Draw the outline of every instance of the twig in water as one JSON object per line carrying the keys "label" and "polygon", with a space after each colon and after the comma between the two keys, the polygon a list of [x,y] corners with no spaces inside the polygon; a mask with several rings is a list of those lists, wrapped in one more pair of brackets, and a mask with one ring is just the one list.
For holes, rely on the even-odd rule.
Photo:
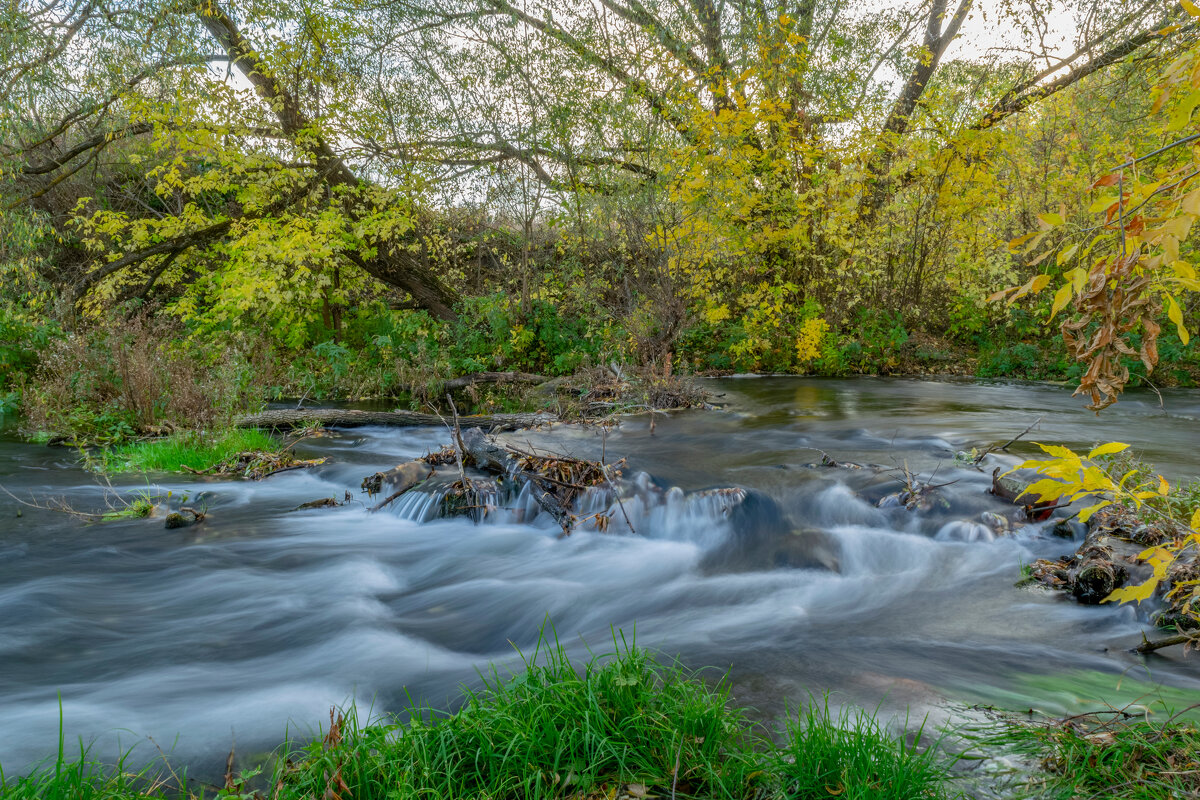
{"label": "twig in water", "polygon": [[604,458],[606,451],[606,446],[607,430],[605,430],[602,437],[602,458],[600,462],[600,466],[602,474],[612,490],[615,498],[628,527],[629,527],[631,534],[637,534],[627,513],[617,487],[608,474]]}
{"label": "twig in water", "polygon": [[451,396],[447,393],[446,398],[451,408],[455,425],[451,428],[436,408],[431,405],[434,411],[451,432],[454,437],[456,445],[455,451],[456,459],[465,498],[468,503],[468,507],[478,507],[478,496],[473,497],[473,485],[469,483],[465,471],[463,456],[465,449],[461,433],[456,406]]}
{"label": "twig in water", "polygon": [[979,453],[971,463],[975,465],[980,464],[985,457],[991,453],[997,451],[1007,451],[1008,447],[1015,443],[1031,431],[1043,421],[1044,416],[1039,416],[1036,420],[1020,433],[999,447],[989,447]]}
{"label": "twig in water", "polygon": [[1143,632],[1143,642],[1131,650],[1141,654],[1149,654],[1166,647],[1182,644],[1200,647],[1200,632],[1193,632],[1179,634],[1161,639],[1152,641],[1147,638]]}

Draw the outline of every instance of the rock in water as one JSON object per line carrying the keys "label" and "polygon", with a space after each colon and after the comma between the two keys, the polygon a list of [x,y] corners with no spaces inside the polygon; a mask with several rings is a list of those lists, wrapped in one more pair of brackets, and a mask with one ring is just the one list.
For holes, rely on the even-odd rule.
{"label": "rock in water", "polygon": [[190,509],[181,509],[180,511],[172,512],[167,515],[165,519],[165,527],[168,529],[175,529],[187,527],[195,524],[201,520],[203,517]]}

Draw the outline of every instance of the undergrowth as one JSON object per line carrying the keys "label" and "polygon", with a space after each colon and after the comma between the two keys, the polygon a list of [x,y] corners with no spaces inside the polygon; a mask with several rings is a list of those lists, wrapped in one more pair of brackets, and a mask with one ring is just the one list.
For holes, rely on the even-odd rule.
{"label": "undergrowth", "polygon": [[[423,707],[410,709],[406,724],[388,718],[363,722],[352,709],[336,716],[321,737],[303,746],[285,744],[274,767],[227,774],[222,788],[190,787],[176,797],[266,797],[290,800],[519,799],[646,797],[709,798],[907,800],[959,797],[948,785],[947,766],[935,746],[921,749],[889,734],[870,712],[835,713],[826,702],[809,703],[783,730],[783,745],[776,745],[732,703],[724,680],[711,687],[695,674],[655,661],[647,652],[618,641],[617,654],[576,667],[560,646],[541,646],[525,662],[525,670],[508,678],[493,668],[480,689],[467,692],[461,710],[448,716]],[[167,788],[155,785],[151,772],[132,773],[122,765],[105,769],[85,756],[74,764],[63,761],[61,743],[59,759],[31,775],[2,784],[6,796],[18,800],[37,798],[135,798],[172,796]]]}

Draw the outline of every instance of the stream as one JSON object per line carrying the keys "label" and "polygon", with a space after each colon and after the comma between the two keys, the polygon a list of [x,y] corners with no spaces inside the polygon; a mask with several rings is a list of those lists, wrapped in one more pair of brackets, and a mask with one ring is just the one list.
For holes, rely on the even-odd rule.
{"label": "stream", "polygon": [[[736,699],[769,720],[823,691],[894,714],[943,719],[956,707],[977,703],[1065,713],[1153,691],[1178,707],[1200,699],[1200,655],[1169,650],[1148,658],[1128,653],[1144,626],[1134,607],[1085,607],[1045,590],[1015,587],[1022,564],[1075,549],[1040,523],[1000,537],[979,521],[984,512],[1012,513],[1013,508],[986,494],[992,469],[1038,451],[1029,439],[1086,449],[1099,441],[1127,441],[1173,481],[1200,475],[1200,390],[1152,392],[1132,392],[1097,420],[1068,389],[1048,385],[869,379],[744,378],[706,381],[722,409],[627,418],[610,433],[568,426],[506,435],[509,442],[586,458],[627,459],[626,473],[658,502],[626,501],[632,535],[618,513],[608,531],[582,530],[564,539],[548,518],[526,523],[503,513],[478,526],[465,519],[429,519],[430,497],[413,493],[373,515],[358,487],[364,477],[449,443],[446,430],[363,428],[301,442],[300,455],[329,457],[328,464],[255,482],[172,475],[113,479],[120,495],[167,490],[207,509],[210,518],[195,527],[167,531],[161,517],[86,524],[62,513],[26,508],[0,493],[0,761],[9,775],[55,753],[61,716],[68,743],[81,737],[106,757],[149,738],[198,771],[219,771],[233,739],[245,760],[316,729],[334,703],[399,712],[413,699],[446,709],[489,662],[514,669],[547,623],[575,656],[612,651],[614,630],[689,666],[729,670]],[[0,484],[21,499],[61,498],[77,509],[103,509],[109,490],[66,449],[22,443],[12,432],[0,437]],[[903,469],[945,485],[939,504],[924,512],[874,504],[901,487]],[[1006,454],[989,455],[982,471],[955,466],[954,453],[1010,439],[1041,415],[1045,422]],[[356,500],[341,508],[293,511],[299,504],[350,491]],[[882,465],[886,470],[820,468],[821,450],[840,461]],[[704,490],[723,487],[751,490],[736,509]]]}

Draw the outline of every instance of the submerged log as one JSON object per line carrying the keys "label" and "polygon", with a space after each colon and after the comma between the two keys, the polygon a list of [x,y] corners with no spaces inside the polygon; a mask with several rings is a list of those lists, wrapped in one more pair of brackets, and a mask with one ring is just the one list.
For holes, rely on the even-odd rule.
{"label": "submerged log", "polygon": [[[277,409],[243,417],[237,420],[236,426],[240,428],[258,428],[286,430],[313,425],[334,428],[373,426],[440,426],[444,424],[444,419],[436,415],[408,411],[372,412],[357,410],[329,409]],[[556,421],[552,414],[537,413],[533,414],[502,414],[459,417],[458,424],[465,428],[496,428],[507,430],[534,427]]]}

